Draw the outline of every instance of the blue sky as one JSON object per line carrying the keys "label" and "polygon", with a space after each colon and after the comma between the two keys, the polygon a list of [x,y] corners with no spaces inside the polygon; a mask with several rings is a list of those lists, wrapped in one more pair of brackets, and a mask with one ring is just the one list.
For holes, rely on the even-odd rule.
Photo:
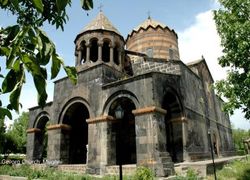
{"label": "blue sky", "polygon": [[[205,58],[215,81],[225,77],[226,71],[219,66],[217,62],[217,59],[221,54],[220,40],[217,34],[213,20],[211,10],[218,8],[218,5],[215,0],[159,0],[155,1],[151,0],[94,0],[94,9],[87,12],[82,10],[80,6],[80,0],[74,0],[72,3],[72,7],[68,8],[69,20],[65,26],[64,32],[57,30],[49,25],[45,25],[44,29],[50,37],[56,44],[58,53],[64,58],[65,64],[73,66],[75,61],[74,54],[74,40],[76,36],[97,14],[99,10],[99,7],[102,3],[102,9],[104,13],[125,38],[125,39],[130,32],[148,17],[148,13],[149,11],[152,18],[165,24],[177,32],[179,39],[179,47],[181,59],[184,63],[199,59],[203,55]],[[21,100],[24,111],[33,106],[37,106],[36,96],[36,92],[33,86],[33,82],[29,77],[22,93]],[[236,111],[236,114],[231,117],[232,122],[236,128],[250,129],[250,123],[244,119],[240,111]],[[10,12],[4,12],[0,9],[0,26],[4,27],[14,23],[15,19]],[[49,80],[47,88],[49,97],[48,101],[53,100],[53,82]],[[65,72],[61,71],[57,79],[65,76]],[[3,61],[0,61],[1,66],[3,66]]]}

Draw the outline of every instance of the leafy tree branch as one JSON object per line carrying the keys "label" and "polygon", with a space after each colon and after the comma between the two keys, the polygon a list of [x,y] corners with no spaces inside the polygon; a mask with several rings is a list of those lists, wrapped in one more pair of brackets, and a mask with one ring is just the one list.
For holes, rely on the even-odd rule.
{"label": "leafy tree branch", "polygon": [[[0,55],[6,58],[6,64],[7,74],[1,74],[0,75],[3,80],[0,90],[0,94],[9,94],[9,103],[7,106],[3,106],[0,98],[0,118],[7,116],[12,120],[10,109],[19,112],[20,103],[19,100],[23,84],[26,82],[25,71],[31,74],[33,78],[34,84],[38,93],[38,103],[42,108],[46,103],[47,96],[46,87],[46,82],[48,78],[46,66],[51,62],[51,75],[50,79],[56,78],[61,68],[63,68],[71,81],[75,84],[77,81],[77,74],[76,69],[65,65],[63,60],[56,51],[55,45],[41,28],[45,22],[62,30],[64,30],[64,24],[69,20],[66,12],[67,6],[71,6],[71,0],[0,0],[0,5],[1,9],[9,11],[17,17],[17,24],[0,29]],[[93,4],[92,0],[80,0],[83,9],[88,10],[93,8]],[[1,73],[1,66],[0,68],[0,73]]]}

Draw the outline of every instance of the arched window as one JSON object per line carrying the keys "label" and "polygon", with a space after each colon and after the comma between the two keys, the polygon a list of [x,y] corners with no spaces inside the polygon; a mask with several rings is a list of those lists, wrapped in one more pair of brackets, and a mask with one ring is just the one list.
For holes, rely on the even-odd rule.
{"label": "arched window", "polygon": [[98,46],[97,39],[93,39],[94,40],[91,40],[90,55],[90,59],[92,62],[96,62],[98,59]]}
{"label": "arched window", "polygon": [[87,42],[83,41],[81,43],[81,53],[80,64],[82,64],[86,62],[86,43]]}
{"label": "arched window", "polygon": [[117,66],[118,65],[120,64],[119,59],[119,47],[116,43],[114,50],[114,62]]}
{"label": "arched window", "polygon": [[105,40],[102,47],[102,58],[103,62],[109,62],[110,60],[110,41],[106,40]]}

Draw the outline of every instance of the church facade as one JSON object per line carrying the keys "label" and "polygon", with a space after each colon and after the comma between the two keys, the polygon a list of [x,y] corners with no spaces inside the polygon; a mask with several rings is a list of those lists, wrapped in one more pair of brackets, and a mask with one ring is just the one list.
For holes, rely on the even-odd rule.
{"label": "church facade", "polygon": [[173,174],[174,163],[210,159],[211,152],[210,143],[216,157],[231,156],[234,152],[229,116],[222,111],[222,100],[218,98],[212,88],[213,80],[204,58],[185,65],[179,58],[178,41],[177,34],[167,26],[150,18],[146,20],[136,28],[124,39],[119,32],[106,17],[101,11],[95,19],[88,24],[75,38],[75,64],[78,74],[78,83],[74,86],[67,77],[56,81],[54,88],[54,99],[43,108],[39,107],[30,108],[30,114],[27,145],[27,160],[43,162],[45,149],[47,150],[46,161],[56,161],[60,164],[86,164],[87,172],[93,174],[107,174],[107,167],[122,164],[133,164],[137,166],[146,166],[152,168],[158,176],[167,176]]}

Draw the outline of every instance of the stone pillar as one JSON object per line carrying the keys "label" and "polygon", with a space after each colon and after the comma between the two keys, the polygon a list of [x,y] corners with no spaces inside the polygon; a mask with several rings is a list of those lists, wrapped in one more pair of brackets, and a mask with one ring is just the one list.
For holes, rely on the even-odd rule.
{"label": "stone pillar", "polygon": [[89,63],[90,61],[90,48],[91,46],[89,42],[87,45],[86,43],[86,63]]}
{"label": "stone pillar", "polygon": [[103,42],[102,41],[98,41],[98,60],[96,61],[101,62],[102,60],[102,50]]}
{"label": "stone pillar", "polygon": [[122,49],[120,48],[119,47],[118,52],[119,66],[119,67],[122,72],[123,67],[122,56]]}
{"label": "stone pillar", "polygon": [[183,161],[188,161],[190,160],[187,150],[187,145],[188,131],[188,127],[187,122],[188,122],[186,118],[185,117],[181,117],[180,121],[182,124],[182,132],[183,148]]}
{"label": "stone pillar", "polygon": [[77,64],[75,65],[81,65],[82,55],[82,48],[79,48],[78,51]]}
{"label": "stone pillar", "polygon": [[155,173],[157,177],[161,177],[168,176],[174,174],[174,167],[173,163],[169,154],[166,150],[166,140],[165,119],[166,110],[153,106],[149,106],[151,107],[146,107],[141,109],[137,109],[132,112],[135,116],[136,130],[136,138],[137,160],[137,166],[146,166],[152,169]]}
{"label": "stone pillar", "polygon": [[69,143],[69,133],[71,129],[72,128],[68,125],[64,124],[55,124],[47,127],[48,131],[48,145],[47,156],[48,162],[46,163],[53,165],[65,163],[68,163],[69,157],[68,158],[69,152],[69,144],[66,143]]}
{"label": "stone pillar", "polygon": [[110,63],[112,67],[114,64],[114,48],[111,44],[110,47]]}
{"label": "stone pillar", "polygon": [[27,157],[25,158],[31,163],[33,162],[31,161],[37,160],[36,153],[37,149],[36,148],[36,143],[35,141],[36,133],[40,133],[41,131],[40,129],[36,128],[31,128],[26,131],[27,133],[27,139],[26,154]]}
{"label": "stone pillar", "polygon": [[109,126],[110,128],[110,123],[115,120],[112,116],[102,116],[94,118],[88,119],[87,118],[88,128],[88,138],[89,136],[88,143],[88,162],[87,173],[92,174],[105,174],[105,168],[108,163],[109,147],[109,142],[110,138],[109,137],[110,133]]}

